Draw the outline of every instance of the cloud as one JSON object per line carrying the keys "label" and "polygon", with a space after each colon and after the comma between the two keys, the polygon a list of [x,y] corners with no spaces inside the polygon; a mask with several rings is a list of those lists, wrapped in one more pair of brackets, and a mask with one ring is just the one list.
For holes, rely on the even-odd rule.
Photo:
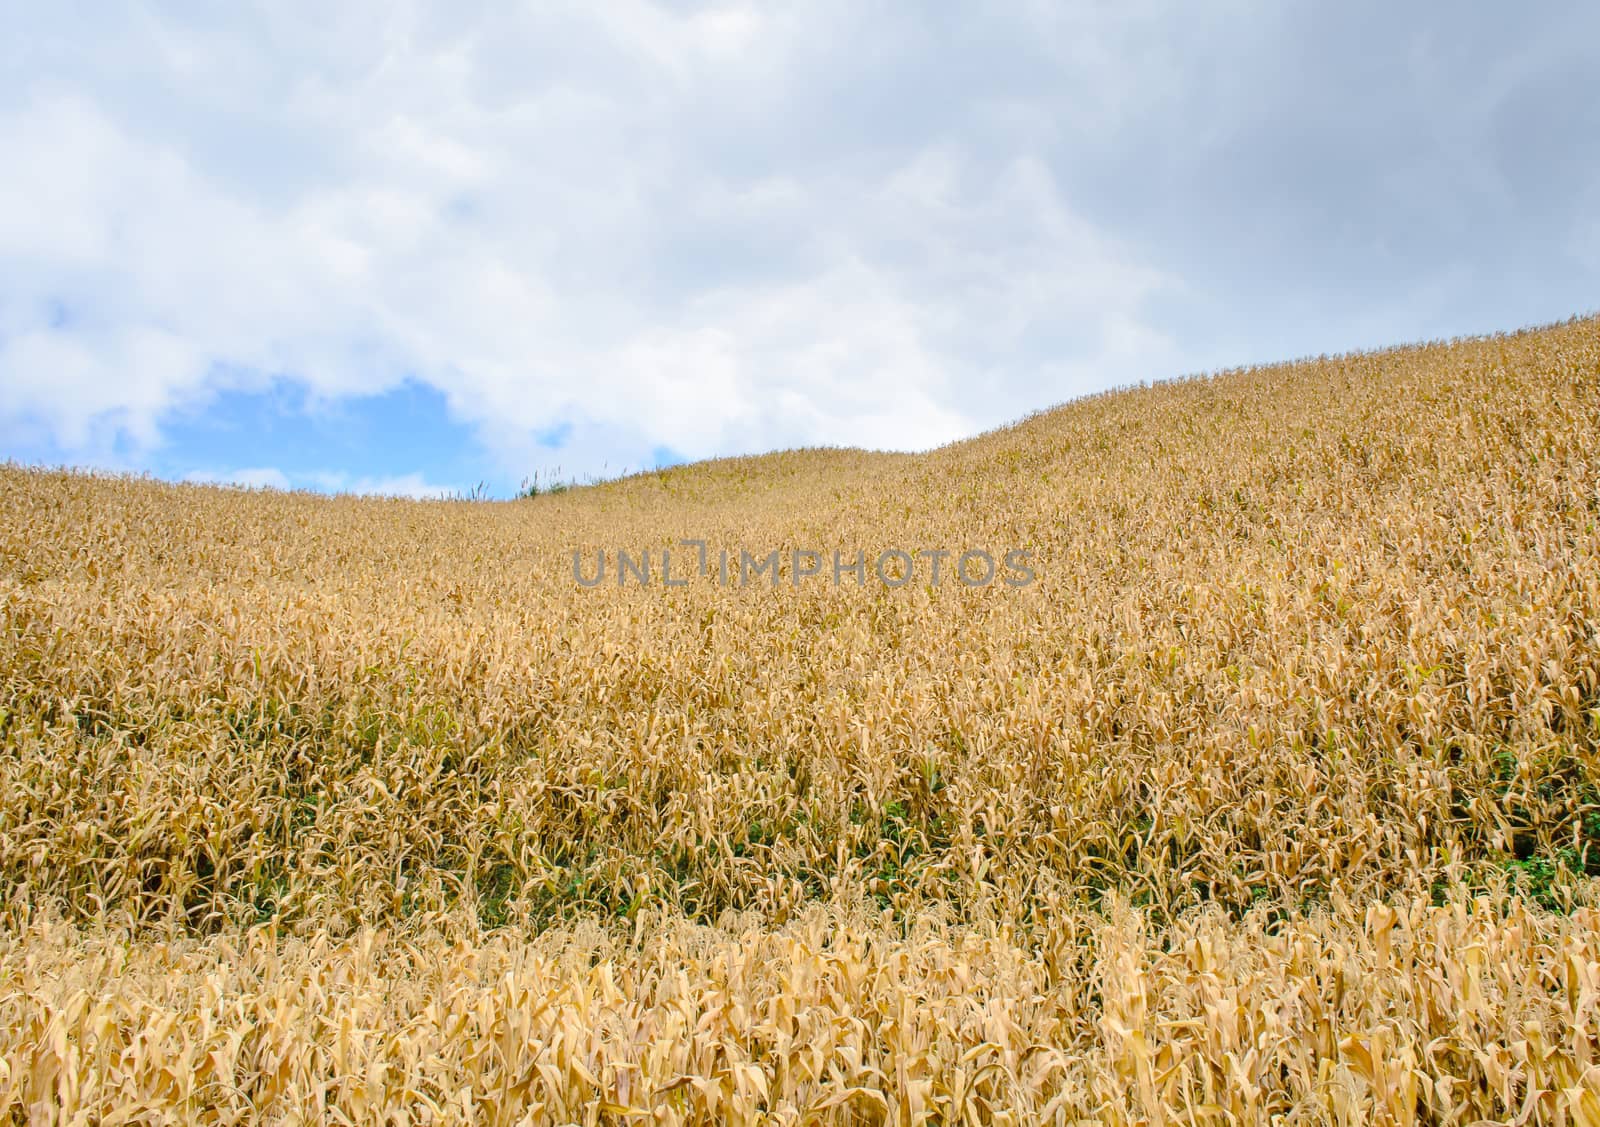
{"label": "cloud", "polygon": [[292,488],[289,478],[280,470],[268,466],[227,471],[205,470],[192,471],[184,476],[184,480],[192,483],[221,484],[252,488],[268,488],[287,491]]}
{"label": "cloud", "polygon": [[289,473],[271,466],[256,466],[249,469],[196,469],[181,476],[183,480],[201,485],[236,485],[243,488],[269,488],[273,490],[314,490],[323,493],[348,493],[355,496],[400,496],[419,499],[448,499],[468,490],[427,480],[424,474],[361,475],[335,469]]}
{"label": "cloud", "polygon": [[428,481],[422,473],[394,475],[356,475],[340,470],[326,470],[290,473],[270,466],[228,470],[196,470],[183,475],[183,480],[192,483],[228,485],[249,488],[267,488],[279,490],[308,489],[329,493],[363,496],[426,499],[449,498],[464,490]]}
{"label": "cloud", "polygon": [[1580,48],[1600,27],[1579,5],[1538,28],[1498,15],[1346,6],[1333,13],[1238,5],[1018,6],[1003,13],[944,10],[917,20],[842,1],[795,8],[632,1],[614,5],[237,5],[178,14],[162,5],[91,13],[32,6],[0,49],[0,152],[0,445],[40,433],[69,455],[138,464],[159,452],[175,418],[227,395],[295,381],[317,405],[381,395],[411,381],[435,388],[511,480],[557,456],[572,476],[647,464],[661,446],[690,458],[798,445],[927,448],[1086,391],[1227,364],[1561,317],[1593,301],[1596,159],[1580,139],[1600,135],[1600,85]]}
{"label": "cloud", "polygon": [[383,476],[355,476],[339,471],[324,471],[301,475],[309,485],[326,492],[379,497],[400,497],[418,499],[445,499],[455,496],[459,491],[451,487],[429,482],[419,473]]}

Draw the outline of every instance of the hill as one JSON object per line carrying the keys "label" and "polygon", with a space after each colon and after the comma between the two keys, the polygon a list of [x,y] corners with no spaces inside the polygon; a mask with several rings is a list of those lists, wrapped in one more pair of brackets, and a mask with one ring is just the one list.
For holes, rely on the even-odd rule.
{"label": "hill", "polygon": [[814,450],[694,465],[516,502],[406,502],[260,492],[0,468],[0,1050],[0,1105],[12,1118],[464,1122],[1160,1122],[1182,1110],[1212,1121],[1600,1123],[1600,497],[1600,320],[1260,368],[1096,396],[921,456]]}

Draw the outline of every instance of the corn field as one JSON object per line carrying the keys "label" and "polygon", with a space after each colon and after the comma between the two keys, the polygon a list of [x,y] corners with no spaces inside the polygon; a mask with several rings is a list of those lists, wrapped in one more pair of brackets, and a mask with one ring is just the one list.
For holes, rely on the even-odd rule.
{"label": "corn field", "polygon": [[[924,455],[818,449],[696,464],[514,501],[412,502],[176,485],[128,477],[0,468],[0,1114],[17,1123],[757,1124],[1600,1123],[1600,319],[1535,330],[1241,370],[1096,396]],[[787,562],[800,549],[871,560],[884,550],[1026,551],[1036,577],[1025,585],[799,578]],[[690,555],[683,541],[780,558],[782,574],[742,584],[690,569],[682,585],[574,582],[574,554]]]}

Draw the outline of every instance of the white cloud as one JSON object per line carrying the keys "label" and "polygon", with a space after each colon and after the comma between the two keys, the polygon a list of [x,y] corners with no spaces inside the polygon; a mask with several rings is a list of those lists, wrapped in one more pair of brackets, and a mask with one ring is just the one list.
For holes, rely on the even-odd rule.
{"label": "white cloud", "polygon": [[455,488],[428,481],[421,472],[398,475],[358,475],[340,470],[321,470],[289,474],[274,467],[253,467],[230,470],[195,470],[184,475],[183,480],[190,483],[228,485],[249,488],[268,488],[285,491],[297,488],[312,489],[328,493],[362,496],[437,499],[454,497],[460,491]]}
{"label": "white cloud", "polygon": [[[986,376],[956,353],[1043,317],[1129,317],[1160,279],[1074,216],[1044,171],[1022,160],[997,171],[952,140],[864,170],[799,156],[780,169],[743,174],[703,164],[696,154],[719,129],[781,131],[784,122],[743,120],[741,95],[772,106],[804,95],[786,64],[842,13],[820,11],[804,30],[790,17],[736,4],[682,12],[637,2],[586,14],[554,11],[454,28],[448,9],[410,4],[396,17],[318,27],[270,8],[198,26],[150,14],[121,29],[122,46],[78,26],[33,31],[73,45],[70,83],[38,77],[0,105],[0,146],[13,170],[0,190],[0,304],[40,310],[62,302],[75,321],[64,329],[40,315],[0,336],[1,418],[41,420],[63,447],[80,450],[107,420],[139,449],[155,445],[163,413],[222,388],[280,373],[304,380],[316,396],[376,393],[409,375],[438,387],[511,466],[526,453],[527,433],[570,421],[572,472],[599,470],[600,440],[636,452],[664,445],[691,456],[819,442],[914,449],[944,442],[1032,406],[1035,392],[1015,376]],[[587,65],[567,64],[545,37],[557,32]],[[701,118],[717,98],[731,98],[722,120]]]}
{"label": "white cloud", "polygon": [[292,488],[289,478],[279,469],[268,467],[259,467],[224,471],[204,470],[194,471],[186,475],[183,480],[194,483],[231,485],[249,488],[268,488],[287,491]]}
{"label": "white cloud", "polygon": [[421,473],[384,476],[352,475],[342,471],[319,471],[298,476],[323,491],[361,496],[400,497],[419,499],[439,499],[453,497],[458,491],[450,487],[428,482]]}
{"label": "white cloud", "polygon": [[[1463,196],[1450,208],[1384,210],[1460,182],[1482,123],[1547,56],[1526,48],[1507,88],[1435,132],[1458,148],[1435,163],[1340,159],[1328,168],[1378,170],[1352,190],[1332,176],[1298,210],[1285,206],[1286,139],[1316,153],[1345,138],[1331,98],[1300,71],[1323,39],[1279,14],[1140,4],[895,20],[843,1],[792,8],[643,2],[513,8],[375,2],[345,5],[232,5],[178,16],[159,6],[82,14],[33,5],[0,47],[0,153],[0,437],[42,427],[67,452],[156,449],[167,413],[278,375],[305,381],[313,399],[377,393],[412,378],[439,388],[513,475],[525,472],[551,426],[572,426],[559,458],[572,476],[642,461],[659,446],[693,458],[797,444],[928,447],[1080,393],[1238,358],[1206,351],[1214,341],[1280,339],[1270,319],[1285,293],[1323,318],[1316,333],[1282,329],[1283,347],[1326,346],[1342,324],[1405,332],[1396,292],[1434,295],[1416,335],[1432,333],[1488,269],[1462,270],[1453,258],[1423,278],[1415,232],[1434,215],[1476,219],[1494,200]],[[1469,75],[1479,43],[1430,46],[1426,87],[1446,106],[1464,104],[1438,68]],[[1294,241],[1341,228],[1325,219],[1346,199],[1345,227],[1368,232],[1327,244],[1328,272]],[[1372,244],[1397,282],[1382,291],[1353,249]],[[1364,79],[1358,94],[1405,111],[1408,103]],[[1360,309],[1335,322],[1334,286]],[[1570,260],[1594,263],[1589,228]],[[1299,255],[1296,276],[1272,255]]]}

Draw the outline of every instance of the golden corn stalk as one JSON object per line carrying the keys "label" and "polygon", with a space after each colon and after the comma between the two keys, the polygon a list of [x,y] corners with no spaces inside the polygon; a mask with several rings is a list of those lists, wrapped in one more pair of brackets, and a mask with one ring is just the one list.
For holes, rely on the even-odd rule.
{"label": "golden corn stalk", "polygon": [[[1534,331],[1246,370],[1095,397],[921,456],[818,450],[705,463],[513,502],[401,502],[233,490],[4,467],[0,488],[0,1114],[17,1123],[731,1124],[1600,1123],[1600,321],[1588,318]],[[874,556],[885,550],[1026,551],[1036,577],[1026,585],[798,579],[792,552]],[[702,540],[713,562],[678,585],[574,581],[573,554],[691,559]],[[716,551],[780,552],[779,581],[722,582]]]}

